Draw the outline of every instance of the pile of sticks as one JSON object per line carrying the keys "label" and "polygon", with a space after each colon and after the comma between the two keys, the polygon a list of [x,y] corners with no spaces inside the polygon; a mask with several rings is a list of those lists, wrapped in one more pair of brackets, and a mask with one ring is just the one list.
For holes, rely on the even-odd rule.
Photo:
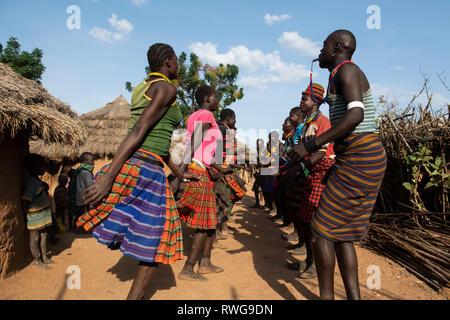
{"label": "pile of sticks", "polygon": [[389,214],[381,213],[372,215],[368,237],[363,243],[364,246],[387,257],[402,266],[433,289],[438,290],[444,287],[449,287],[450,281],[450,229],[447,223],[446,215],[433,213],[413,214]]}
{"label": "pile of sticks", "polygon": [[[425,79],[424,85],[419,94],[413,96],[409,104],[401,112],[395,102],[384,101],[381,96],[379,103],[383,108],[382,114],[378,117],[378,125],[380,138],[386,148],[392,157],[401,157],[401,151],[404,149],[411,153],[416,145],[420,143],[432,144],[430,146],[436,155],[442,156],[447,152],[448,144],[450,140],[450,116],[449,118],[450,105],[432,107],[432,101],[433,95],[428,92],[428,80]],[[427,99],[426,104],[416,103],[416,100],[426,91]]]}
{"label": "pile of sticks", "polygon": [[[411,178],[402,156],[417,151],[419,144],[426,145],[434,159],[439,156],[444,164],[443,172],[448,173],[448,165],[447,160],[450,156],[450,104],[432,107],[432,100],[433,96],[429,91],[429,82],[424,75],[424,83],[420,92],[412,98],[410,103],[404,108],[399,108],[395,102],[389,102],[380,97],[379,104],[383,109],[377,120],[380,138],[386,150],[388,159],[388,165],[385,176],[371,221],[368,237],[363,241],[363,246],[381,254],[402,266],[433,289],[439,290],[450,285],[450,229],[448,223],[449,218],[449,190],[447,185],[425,189],[426,182],[429,178],[425,172],[417,190],[425,205],[419,209],[411,200],[411,194],[401,185]],[[418,103],[420,95],[426,98],[424,103]]]}
{"label": "pile of sticks", "polygon": [[[431,152],[433,159],[440,157],[444,164],[443,173],[448,173],[448,160],[450,156],[450,104],[432,107],[433,94],[429,93],[428,84],[428,79],[425,78],[423,87],[419,93],[413,97],[405,108],[400,108],[396,102],[389,102],[380,96],[379,105],[382,110],[377,119],[380,139],[386,149],[388,160],[388,165],[376,209],[380,212],[391,212],[404,211],[405,207],[398,202],[405,203],[410,202],[410,193],[401,185],[411,179],[403,159],[404,153],[411,154],[419,150],[419,144],[426,146]],[[419,185],[419,191],[421,198],[426,201],[424,211],[430,211],[447,213],[446,208],[450,207],[449,198],[449,187],[444,187],[424,189],[428,176],[425,171],[423,183]],[[417,103],[420,96],[426,96],[425,103]]]}

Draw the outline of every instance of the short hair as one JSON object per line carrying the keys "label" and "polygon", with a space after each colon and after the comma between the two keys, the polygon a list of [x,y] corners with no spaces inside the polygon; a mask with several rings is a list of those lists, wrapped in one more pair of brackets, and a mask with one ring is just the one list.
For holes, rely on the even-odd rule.
{"label": "short hair", "polygon": [[291,113],[293,113],[299,116],[303,116],[303,112],[300,107],[295,107],[291,109],[290,112]]}
{"label": "short hair", "polygon": [[343,49],[347,51],[350,55],[354,55],[353,54],[356,49],[356,39],[352,32],[348,30],[340,29],[342,30],[337,30],[332,33],[334,36],[335,41],[340,41],[344,47]]}
{"label": "short hair", "polygon": [[58,177],[58,181],[59,185],[66,185],[69,179],[68,176],[64,175],[59,175]]}
{"label": "short hair", "polygon": [[32,153],[33,154],[29,154],[24,158],[23,163],[23,165],[27,171],[31,172],[36,164],[40,162],[43,163],[41,162],[45,163],[45,158],[38,154]]}
{"label": "short hair", "polygon": [[173,48],[169,45],[162,43],[156,43],[149,47],[147,54],[148,62],[150,69],[151,72],[155,72],[159,70],[163,64],[165,59],[170,58],[175,54]]}
{"label": "short hair", "polygon": [[220,120],[223,121],[232,117],[233,116],[235,116],[235,112],[232,109],[226,108],[222,110],[219,117],[220,117]]}
{"label": "short hair", "polygon": [[203,101],[205,97],[210,96],[215,93],[215,89],[210,86],[203,85],[198,88],[195,93],[195,98],[197,103],[199,107],[203,104]]}
{"label": "short hair", "polygon": [[88,158],[89,157],[95,158],[93,157],[95,157],[93,153],[89,152],[83,152],[80,157],[80,162],[85,162]]}

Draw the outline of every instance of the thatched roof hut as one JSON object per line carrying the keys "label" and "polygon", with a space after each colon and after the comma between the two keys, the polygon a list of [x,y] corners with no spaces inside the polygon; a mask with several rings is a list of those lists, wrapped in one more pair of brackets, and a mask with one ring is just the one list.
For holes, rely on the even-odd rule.
{"label": "thatched roof hut", "polygon": [[76,113],[66,104],[55,98],[46,91],[42,86],[31,80],[24,78],[15,72],[6,64],[0,63],[0,139],[6,134],[14,138],[17,133],[26,128],[30,136],[36,136],[48,143],[55,142],[76,145],[82,143],[83,139]]}
{"label": "thatched roof hut", "polygon": [[18,75],[7,65],[0,63],[0,174],[0,277],[4,277],[13,271],[21,268],[29,255],[28,236],[25,226],[21,203],[21,197],[23,190],[24,171],[22,167],[23,158],[29,153],[29,138],[34,135],[47,143],[65,143],[74,146],[82,143],[83,139],[76,113],[66,104],[51,96],[45,89],[35,82]]}
{"label": "thatched roof hut", "polygon": [[85,138],[82,145],[77,147],[55,143],[50,144],[40,140],[30,142],[30,151],[40,154],[51,160],[60,162],[64,160],[76,161],[82,152],[91,152],[100,158],[111,157],[114,155],[127,133],[130,116],[130,105],[121,94],[118,98],[103,107],[87,113],[80,116],[80,127]]}
{"label": "thatched roof hut", "polygon": [[101,108],[82,115],[80,117],[86,137],[86,143],[80,147],[80,152],[90,152],[100,157],[109,157],[114,156],[120,144],[127,134],[130,117],[130,105],[124,97],[121,95],[113,101]]}

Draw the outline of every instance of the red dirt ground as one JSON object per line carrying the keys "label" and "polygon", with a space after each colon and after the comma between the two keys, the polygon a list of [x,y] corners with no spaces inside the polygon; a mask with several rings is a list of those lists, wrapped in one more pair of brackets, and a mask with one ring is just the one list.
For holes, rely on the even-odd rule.
{"label": "red dirt ground", "polygon": [[[234,233],[228,239],[220,241],[227,249],[213,248],[212,259],[213,263],[226,269],[223,273],[208,275],[208,282],[194,282],[176,279],[186,258],[172,265],[161,265],[145,295],[145,299],[170,300],[184,299],[267,300],[297,300],[317,299],[319,292],[317,279],[305,280],[296,277],[296,272],[285,268],[286,261],[294,259],[284,248],[287,243],[280,238],[281,234],[291,230],[277,228],[277,224],[267,219],[268,215],[257,209],[249,209],[255,200],[249,194],[235,206],[232,221],[229,225],[234,229]],[[49,245],[50,256],[56,263],[51,271],[40,269],[30,264],[25,269],[6,279],[0,280],[0,299],[44,299],[48,300],[71,299],[79,300],[92,299],[125,299],[131,285],[137,265],[136,261],[122,255],[119,250],[112,251],[97,243],[95,239],[88,235],[79,235],[66,232],[58,235],[61,240],[56,246]],[[449,299],[450,295],[447,289],[439,293],[431,289],[400,266],[388,259],[358,246],[359,280],[363,299]],[[68,289],[66,284],[67,268],[72,265],[79,266],[81,273],[81,289]],[[377,265],[381,271],[381,289],[368,290],[366,283],[369,276],[366,269],[371,265]],[[345,292],[337,266],[335,276],[335,299],[345,299]],[[192,238],[189,230],[184,229],[185,254],[189,251]]]}

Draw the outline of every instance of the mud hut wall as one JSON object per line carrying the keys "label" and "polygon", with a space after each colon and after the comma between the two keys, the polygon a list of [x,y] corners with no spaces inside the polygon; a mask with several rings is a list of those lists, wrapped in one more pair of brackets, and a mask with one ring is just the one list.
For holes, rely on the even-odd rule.
{"label": "mud hut wall", "polygon": [[0,171],[1,169],[0,180],[0,278],[4,278],[21,268],[25,262],[29,253],[28,244],[28,233],[26,229],[25,221],[21,203],[25,173],[22,164],[24,157],[29,153],[28,140],[28,133],[21,132],[12,138],[6,134],[0,144]]}

